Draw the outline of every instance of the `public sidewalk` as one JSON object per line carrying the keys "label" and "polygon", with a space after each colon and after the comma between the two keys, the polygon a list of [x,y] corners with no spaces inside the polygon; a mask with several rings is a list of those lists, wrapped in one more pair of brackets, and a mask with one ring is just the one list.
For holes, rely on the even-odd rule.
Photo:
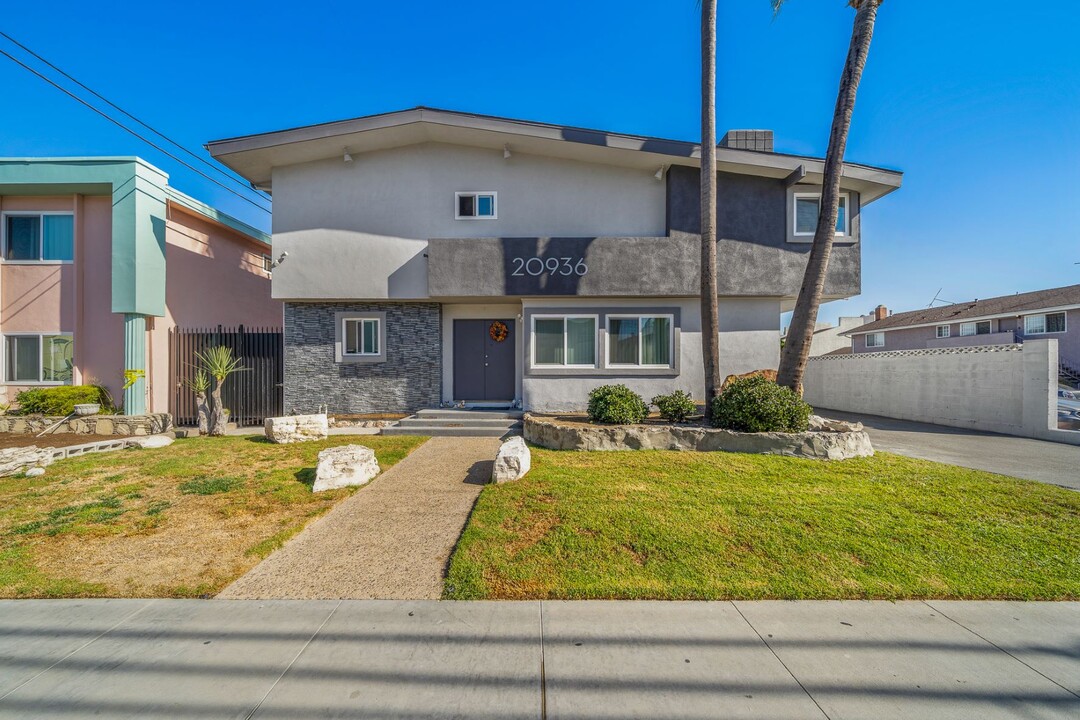
{"label": "public sidewalk", "polygon": [[48,600],[0,602],[0,718],[484,718],[489,720],[515,718],[903,718],[1080,718],[1080,603],[906,602],[570,602]]}

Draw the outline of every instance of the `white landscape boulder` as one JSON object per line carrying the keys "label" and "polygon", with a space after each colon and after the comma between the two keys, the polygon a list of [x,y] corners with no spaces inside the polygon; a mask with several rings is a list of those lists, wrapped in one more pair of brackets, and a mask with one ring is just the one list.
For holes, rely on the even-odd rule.
{"label": "white landscape boulder", "polygon": [[827,418],[816,415],[809,415],[809,431],[820,432],[861,432],[865,429],[861,422],[849,422]]}
{"label": "white landscape boulder", "polygon": [[319,453],[313,492],[317,492],[351,486],[365,485],[381,471],[374,453],[370,448],[358,445],[346,445],[324,449]]}
{"label": "white landscape boulder", "polygon": [[130,439],[127,443],[127,447],[135,447],[145,449],[159,448],[166,447],[174,443],[174,439],[166,435],[149,435],[151,436],[139,437]]}
{"label": "white landscape boulder", "polygon": [[17,447],[0,450],[0,477],[12,475],[29,468],[39,467],[43,468],[53,463],[53,450],[49,448],[38,448],[33,446]]}
{"label": "white landscape boulder", "polygon": [[491,482],[500,483],[517,480],[525,476],[531,468],[531,453],[523,437],[515,436],[502,443],[495,459],[492,471]]}
{"label": "white landscape boulder", "polygon": [[271,442],[282,444],[319,440],[327,438],[329,428],[327,414],[312,414],[310,415],[299,415],[271,418],[267,418],[264,425],[266,436]]}

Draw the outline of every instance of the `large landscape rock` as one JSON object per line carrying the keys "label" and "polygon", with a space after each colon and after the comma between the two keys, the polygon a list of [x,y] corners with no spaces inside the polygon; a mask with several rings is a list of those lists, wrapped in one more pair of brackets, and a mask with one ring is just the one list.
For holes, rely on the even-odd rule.
{"label": "large landscape rock", "polygon": [[849,422],[831,419],[816,415],[809,416],[809,430],[819,432],[860,432],[864,430],[864,425],[860,422]]}
{"label": "large landscape rock", "polygon": [[145,449],[149,449],[166,447],[174,443],[174,439],[166,435],[151,435],[149,436],[134,438],[127,441],[127,446]]}
{"label": "large landscape rock", "polygon": [[515,436],[502,443],[495,459],[492,471],[491,482],[500,483],[521,479],[531,469],[531,453],[524,439],[519,436]]}
{"label": "large landscape rock", "polygon": [[325,439],[328,435],[328,419],[326,414],[314,414],[310,415],[299,415],[271,418],[267,418],[264,425],[266,436],[271,442],[284,444]]}
{"label": "large landscape rock", "polygon": [[52,448],[38,448],[34,446],[17,447],[0,450],[0,477],[13,475],[26,469],[35,467],[44,468],[52,463],[54,454]]}
{"label": "large landscape rock", "polygon": [[649,449],[661,450],[722,451],[779,455],[834,460],[873,456],[874,452],[866,432],[741,433],[728,430],[689,426],[665,425],[596,425],[585,423],[562,422],[554,418],[526,414],[524,421],[524,436],[529,442],[549,449],[601,451]]}
{"label": "large landscape rock", "polygon": [[374,453],[370,448],[358,445],[347,445],[325,449],[319,453],[315,479],[313,487],[314,492],[366,484],[379,473],[380,469]]}

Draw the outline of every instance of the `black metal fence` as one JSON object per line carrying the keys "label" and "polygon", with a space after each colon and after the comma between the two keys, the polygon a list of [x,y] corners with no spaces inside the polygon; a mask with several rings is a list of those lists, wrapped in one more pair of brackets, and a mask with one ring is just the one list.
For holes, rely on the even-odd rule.
{"label": "black metal fence", "polygon": [[195,397],[188,384],[193,377],[199,364],[197,354],[215,346],[221,345],[232,349],[234,357],[242,358],[242,364],[247,370],[235,373],[224,382],[222,393],[223,404],[230,412],[230,421],[243,425],[261,425],[265,418],[283,415],[283,335],[279,328],[246,328],[242,325],[235,328],[175,328],[170,331],[170,372],[172,392],[171,412],[177,425],[197,425]]}

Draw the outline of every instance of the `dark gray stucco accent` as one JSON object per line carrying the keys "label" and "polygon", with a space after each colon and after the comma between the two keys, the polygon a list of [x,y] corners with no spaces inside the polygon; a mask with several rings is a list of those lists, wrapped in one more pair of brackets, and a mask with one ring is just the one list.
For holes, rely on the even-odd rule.
{"label": "dark gray stucco accent", "polygon": [[[721,172],[718,176],[718,270],[720,295],[793,297],[797,295],[801,285],[810,248],[810,243],[787,243],[788,212],[786,206],[789,193],[783,179],[769,178]],[[686,233],[700,243],[700,186],[698,169],[673,165],[668,172],[668,231],[674,238]],[[861,249],[857,241],[834,244],[824,292],[828,296],[851,296],[861,292]],[[859,225],[859,201],[856,192],[853,196],[852,228],[857,234]]]}
{"label": "dark gray stucco accent", "polygon": [[[306,303],[288,302],[284,304],[284,403],[286,412],[314,413],[323,404],[332,413],[410,412],[421,408],[438,406],[441,398],[441,307],[436,303],[351,302],[347,303],[321,302]],[[384,342],[385,362],[356,364],[335,362],[335,349],[340,317],[366,313],[384,313]]]}
{"label": "dark gray stucco accent", "polygon": [[[677,237],[515,238],[442,238],[430,240],[428,250],[428,290],[432,297],[569,296],[692,296],[698,293],[699,242],[696,238]],[[525,263],[536,257],[542,262],[557,261],[560,269],[533,276],[519,266],[519,259]],[[589,269],[583,276],[575,273],[579,260]],[[523,274],[513,275],[520,268]]]}
{"label": "dark gray stucco accent", "polygon": [[[596,307],[564,306],[560,307],[537,307],[524,310],[522,326],[525,361],[523,375],[528,377],[678,377],[681,370],[681,308],[669,306],[624,306]],[[607,319],[608,315],[673,315],[672,368],[661,368],[607,367],[606,347]],[[532,367],[532,318],[536,315],[598,315],[597,354],[597,368],[556,368]]]}

